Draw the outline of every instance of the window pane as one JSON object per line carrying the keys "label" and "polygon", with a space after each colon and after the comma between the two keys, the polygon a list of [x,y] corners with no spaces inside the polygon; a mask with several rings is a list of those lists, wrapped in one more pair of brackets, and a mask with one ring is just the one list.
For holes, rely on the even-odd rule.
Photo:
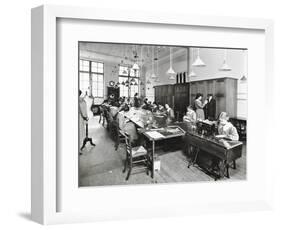
{"label": "window pane", "polygon": [[135,70],[131,69],[130,70],[130,76],[135,76]]}
{"label": "window pane", "polygon": [[95,62],[92,61],[92,65],[91,72],[98,73],[103,73],[104,72],[103,67],[104,69],[104,64],[103,63]]}
{"label": "window pane", "polygon": [[99,74],[93,73],[91,74],[92,78],[92,95],[95,97],[104,97],[104,76],[103,74]]}
{"label": "window pane", "polygon": [[92,80],[93,82],[97,82],[97,75],[96,74],[92,74]]}
{"label": "window pane", "polygon": [[120,66],[119,69],[119,75],[124,76],[128,76],[128,70],[129,72],[128,67],[124,66]]}
{"label": "window pane", "polygon": [[133,77],[139,77],[139,70],[136,70],[130,69],[130,76]]}
{"label": "window pane", "polygon": [[96,62],[92,62],[94,61],[91,62],[92,68],[97,68],[98,67],[98,63]]}
{"label": "window pane", "polygon": [[87,73],[80,73],[79,77],[80,89],[81,90],[84,95],[87,90],[88,92],[89,87],[89,74]]}
{"label": "window pane", "polygon": [[91,72],[96,72],[94,73],[98,72],[98,68],[96,66],[92,66]]}
{"label": "window pane", "polygon": [[98,63],[98,71],[99,73],[103,73],[104,65],[103,63]]}
{"label": "window pane", "polygon": [[87,71],[88,73],[89,69],[89,61],[84,60],[80,60],[80,70],[83,71]]}
{"label": "window pane", "polygon": [[98,68],[103,68],[103,63],[98,63]]}
{"label": "window pane", "polygon": [[97,75],[97,81],[101,83],[103,83],[103,75]]}

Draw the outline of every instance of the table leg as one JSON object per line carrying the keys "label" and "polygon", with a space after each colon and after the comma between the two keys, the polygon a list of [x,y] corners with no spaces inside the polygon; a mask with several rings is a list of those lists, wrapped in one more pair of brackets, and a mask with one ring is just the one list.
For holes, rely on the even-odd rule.
{"label": "table leg", "polygon": [[151,169],[152,167],[151,177],[154,178],[154,161],[155,147],[155,142],[153,139],[152,144],[152,160],[151,165],[152,163]]}
{"label": "table leg", "polygon": [[194,166],[196,163],[199,152],[200,151],[199,148],[194,147],[195,149],[195,155],[193,159],[192,158],[188,164],[188,168],[190,168],[190,166]]}
{"label": "table leg", "polygon": [[229,165],[230,164],[226,163],[226,177],[229,178],[230,178],[229,171]]}
{"label": "table leg", "polygon": [[233,160],[233,169],[236,169],[236,162],[237,161]]}

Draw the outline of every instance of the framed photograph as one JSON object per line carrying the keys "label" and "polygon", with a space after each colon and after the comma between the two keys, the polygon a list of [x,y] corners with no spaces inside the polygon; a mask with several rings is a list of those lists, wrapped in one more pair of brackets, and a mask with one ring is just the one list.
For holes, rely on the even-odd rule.
{"label": "framed photograph", "polygon": [[50,224],[115,219],[158,217],[199,213],[232,212],[270,209],[272,205],[272,188],[273,178],[271,168],[272,155],[270,138],[260,133],[272,133],[273,126],[269,113],[262,114],[269,123],[265,126],[259,125],[261,109],[273,111],[272,90],[274,84],[273,65],[273,24],[271,20],[164,14],[156,12],[128,12],[47,5],[32,9],[32,219],[43,224]]}

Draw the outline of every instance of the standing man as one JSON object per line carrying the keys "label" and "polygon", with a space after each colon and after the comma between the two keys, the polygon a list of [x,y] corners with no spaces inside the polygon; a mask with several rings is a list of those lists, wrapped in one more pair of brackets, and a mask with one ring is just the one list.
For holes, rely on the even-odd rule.
{"label": "standing man", "polygon": [[207,97],[207,103],[205,107],[206,109],[206,118],[211,121],[216,120],[216,101],[213,96],[212,94],[208,94]]}

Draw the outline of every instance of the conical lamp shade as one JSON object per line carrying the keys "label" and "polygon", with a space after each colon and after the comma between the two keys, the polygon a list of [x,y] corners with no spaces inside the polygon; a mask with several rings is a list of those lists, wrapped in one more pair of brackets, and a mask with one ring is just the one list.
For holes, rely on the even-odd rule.
{"label": "conical lamp shade", "polygon": [[156,73],[152,73],[151,78],[155,78],[158,77],[154,74]]}
{"label": "conical lamp shade", "polygon": [[189,77],[196,77],[196,73],[192,70],[189,75]]}
{"label": "conical lamp shade", "polygon": [[203,67],[207,65],[202,61],[200,57],[198,56],[194,62],[193,62],[192,66],[201,67]]}
{"label": "conical lamp shade", "polygon": [[225,60],[224,61],[222,67],[221,66],[220,71],[231,71],[232,70],[227,64]]}
{"label": "conical lamp shade", "polygon": [[122,74],[125,75],[127,75],[127,71],[125,70],[123,70]]}
{"label": "conical lamp shade", "polygon": [[135,70],[139,70],[140,68],[138,64],[136,63],[134,63],[132,69]]}
{"label": "conical lamp shade", "polygon": [[151,84],[151,83],[148,78],[147,83],[147,84]]}
{"label": "conical lamp shade", "polygon": [[247,81],[247,79],[245,75],[243,75],[240,80],[241,81]]}
{"label": "conical lamp shade", "polygon": [[170,47],[170,67],[167,72],[166,72],[169,77],[170,80],[174,80],[176,75],[176,72],[173,70],[172,65],[172,47]]}
{"label": "conical lamp shade", "polygon": [[176,72],[171,68],[173,67],[170,67],[167,72],[167,75],[171,76],[171,75],[175,76],[176,74]]}

